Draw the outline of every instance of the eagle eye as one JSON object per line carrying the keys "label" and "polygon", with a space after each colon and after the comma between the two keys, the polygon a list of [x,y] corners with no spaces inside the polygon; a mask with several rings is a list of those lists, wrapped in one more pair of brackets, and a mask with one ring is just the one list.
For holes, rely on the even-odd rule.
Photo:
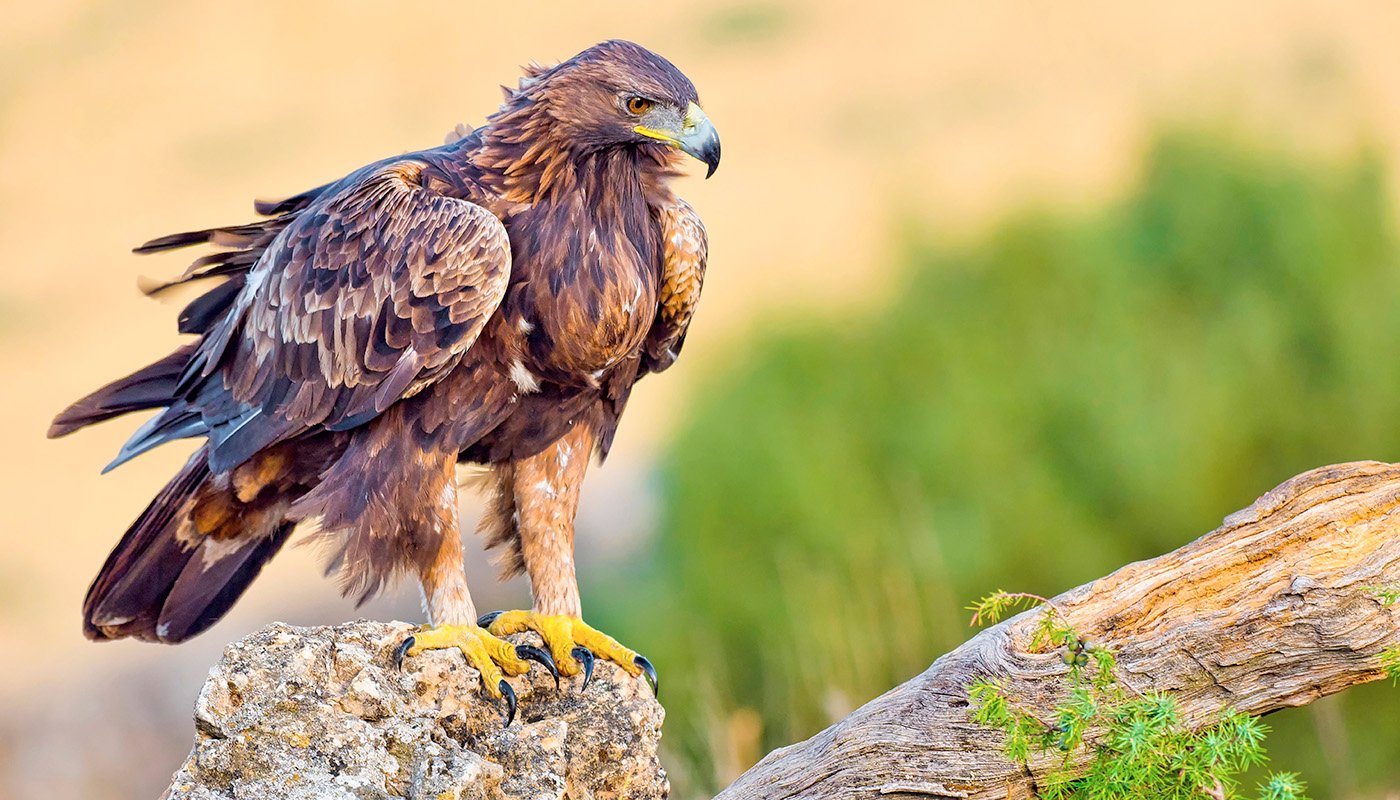
{"label": "eagle eye", "polygon": [[652,100],[639,96],[632,96],[627,99],[626,106],[628,112],[634,115],[641,115],[652,108],[654,104]]}

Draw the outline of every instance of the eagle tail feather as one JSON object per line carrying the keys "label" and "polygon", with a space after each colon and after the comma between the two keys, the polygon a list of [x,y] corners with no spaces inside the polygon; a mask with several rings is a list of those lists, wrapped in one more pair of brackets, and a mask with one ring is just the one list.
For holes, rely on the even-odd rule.
{"label": "eagle tail feather", "polygon": [[[237,501],[227,488],[220,488],[208,466],[207,447],[201,447],[176,477],[159,494],[131,526],[106,561],[89,590],[84,603],[84,634],[92,640],[131,638],[175,644],[199,634],[223,617],[289,538],[296,524],[286,519],[285,505],[274,499],[232,506]],[[181,533],[191,516],[221,519],[222,524],[210,534],[195,539]]]}
{"label": "eagle tail feather", "polygon": [[221,546],[209,540],[201,543],[175,580],[163,604],[155,630],[161,642],[178,643],[203,632],[227,613],[265,566],[281,549],[293,531],[295,523],[283,521],[268,535],[244,534],[226,551],[217,553],[216,557],[206,557],[201,551],[205,548],[216,548]]}
{"label": "eagle tail feather", "polygon": [[173,479],[167,484],[129,528],[109,555],[86,595],[83,606],[84,634],[94,640],[112,639],[130,636],[156,641],[155,629],[167,595],[192,555],[175,537],[186,506],[209,477],[204,448],[200,448]]}

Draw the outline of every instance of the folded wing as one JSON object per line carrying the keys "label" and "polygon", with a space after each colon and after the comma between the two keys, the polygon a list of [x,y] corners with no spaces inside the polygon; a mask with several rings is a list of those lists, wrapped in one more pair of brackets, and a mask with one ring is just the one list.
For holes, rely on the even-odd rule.
{"label": "folded wing", "polygon": [[505,292],[510,272],[509,238],[501,222],[483,206],[433,190],[423,162],[407,159],[371,167],[322,192],[263,252],[224,318],[211,327],[177,379],[177,401],[135,433],[111,467],[170,439],[203,435],[209,438],[209,468],[217,474],[233,468],[264,447],[311,430],[346,430],[366,423],[398,401],[422,390],[454,365],[478,337]]}
{"label": "folded wing", "polygon": [[687,329],[699,300],[708,256],[707,235],[699,215],[687,202],[675,197],[673,202],[655,209],[663,239],[663,260],[658,313],[646,340],[643,370],[647,372],[661,372],[676,360],[683,345]]}

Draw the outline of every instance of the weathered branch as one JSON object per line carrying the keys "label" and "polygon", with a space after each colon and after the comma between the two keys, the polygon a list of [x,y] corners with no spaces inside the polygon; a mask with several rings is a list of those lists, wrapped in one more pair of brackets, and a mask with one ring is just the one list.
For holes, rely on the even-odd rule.
{"label": "weathered branch", "polygon": [[[1320,468],[1293,478],[1226,519],[1221,527],[1173,553],[1135,564],[1054,598],[1070,626],[1117,653],[1119,678],[1137,689],[1171,692],[1189,724],[1206,725],[1228,707],[1254,715],[1298,705],[1382,676],[1379,654],[1400,642],[1400,609],[1383,608],[1371,587],[1400,584],[1400,465],[1362,462]],[[1023,798],[1032,796],[1035,777],[1059,761],[1048,757],[1028,771],[1003,756],[1001,734],[970,721],[966,686],[978,676],[1004,680],[1011,701],[1025,708],[1052,708],[1067,671],[1060,654],[1028,652],[1037,611],[1030,611],[985,631],[935,662],[926,672],[872,701],[810,740],[772,752],[719,798],[849,798],[872,797]]]}

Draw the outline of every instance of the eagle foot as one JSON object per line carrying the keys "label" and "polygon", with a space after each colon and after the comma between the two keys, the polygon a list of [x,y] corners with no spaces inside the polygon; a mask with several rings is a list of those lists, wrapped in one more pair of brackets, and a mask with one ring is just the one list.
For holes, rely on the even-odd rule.
{"label": "eagle foot", "polygon": [[596,660],[601,659],[612,662],[634,677],[644,676],[654,693],[659,696],[659,682],[655,668],[648,659],[623,646],[611,637],[589,626],[581,618],[569,615],[549,615],[531,611],[514,610],[491,612],[479,618],[478,624],[497,637],[531,630],[541,637],[548,648],[559,673],[567,677],[583,674],[582,690],[586,689],[591,680]]}
{"label": "eagle foot", "polygon": [[483,685],[488,693],[497,699],[504,699],[507,705],[505,724],[509,726],[514,718],[517,705],[516,693],[504,677],[524,675],[529,669],[529,663],[533,661],[545,667],[554,678],[557,687],[560,673],[549,653],[530,645],[515,645],[499,638],[478,625],[440,625],[428,627],[404,639],[394,651],[393,660],[396,668],[402,669],[404,658],[414,656],[426,650],[456,648],[462,653],[468,664],[480,672]]}

